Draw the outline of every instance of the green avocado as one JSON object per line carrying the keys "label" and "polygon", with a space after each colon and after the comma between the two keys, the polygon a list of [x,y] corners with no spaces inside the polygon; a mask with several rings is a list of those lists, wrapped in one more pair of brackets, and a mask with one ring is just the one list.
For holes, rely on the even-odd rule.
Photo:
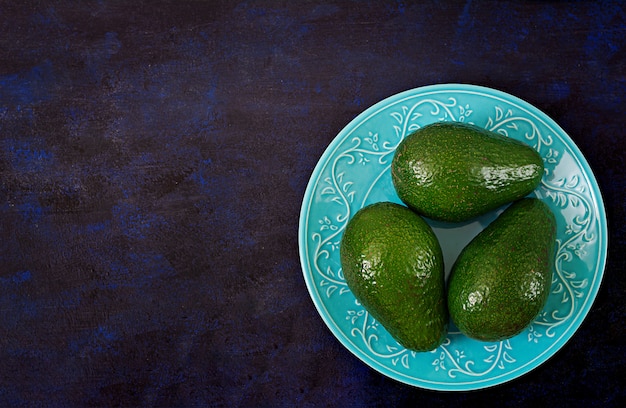
{"label": "green avocado", "polygon": [[544,165],[541,156],[529,145],[477,126],[458,122],[438,122],[423,127],[410,134],[399,144],[393,158],[391,168],[393,184],[400,199],[413,210],[429,218],[441,221],[454,222],[466,221],[528,195],[538,186],[543,175]]}
{"label": "green avocado", "polygon": [[546,204],[535,198],[525,198],[511,204],[504,212],[473,239],[461,252],[452,268],[448,281],[447,298],[450,317],[462,333],[474,339],[485,341],[499,341],[515,336],[527,327],[544,307],[550,292],[556,240],[556,224],[554,215]]}
{"label": "green avocado", "polygon": [[363,207],[348,221],[340,245],[340,257],[343,274],[350,290],[367,311],[405,348],[416,351],[429,351],[439,346],[445,338],[449,319],[445,297],[445,282],[442,251],[439,243],[430,226],[417,214],[405,206],[389,202],[380,202]]}

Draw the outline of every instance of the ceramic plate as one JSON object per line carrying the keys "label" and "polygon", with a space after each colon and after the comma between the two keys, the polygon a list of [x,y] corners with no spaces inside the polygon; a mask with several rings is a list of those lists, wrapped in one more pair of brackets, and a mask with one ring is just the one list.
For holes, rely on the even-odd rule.
{"label": "ceramic plate", "polygon": [[[534,369],[553,355],[572,337],[590,309],[602,280],[607,250],[607,228],[603,203],[597,183],[587,162],[573,141],[557,124],[538,109],[514,96],[492,89],[472,85],[447,84],[422,87],[392,96],[367,109],[344,128],[329,145],[312,173],[302,204],[299,229],[299,248],[304,277],[310,294],[319,313],[339,342],[370,367],[387,376],[403,383],[434,390],[473,390],[497,385],[514,379]],[[547,305],[527,329],[509,340],[497,342],[481,342],[469,339],[452,326],[444,343],[434,351],[418,353],[403,348],[368,313],[355,299],[344,280],[339,259],[339,246],[346,223],[357,210],[370,203],[381,201],[400,202],[394,190],[390,175],[390,165],[396,146],[406,135],[423,126],[436,121],[457,121],[475,124],[531,145],[541,154],[545,163],[545,173],[539,188],[532,194],[548,204],[557,217],[557,251],[553,268],[553,281]],[[445,224],[428,220],[440,240],[447,272],[463,247],[499,214],[500,209],[470,222],[459,224]]]}

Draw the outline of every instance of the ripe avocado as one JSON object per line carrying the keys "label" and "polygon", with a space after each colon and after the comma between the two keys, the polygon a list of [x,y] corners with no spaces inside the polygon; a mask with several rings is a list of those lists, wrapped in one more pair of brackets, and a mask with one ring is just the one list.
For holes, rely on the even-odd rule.
{"label": "ripe avocado", "polygon": [[473,125],[456,122],[438,122],[423,127],[408,135],[398,146],[392,161],[392,179],[397,193],[401,200],[418,213],[436,220],[452,222],[466,221],[528,195],[537,187],[541,180],[544,170],[543,160],[536,150],[524,143]]}
{"label": "ripe avocado", "polygon": [[419,215],[402,205],[389,202],[380,202],[362,208],[348,221],[340,246],[340,258],[344,277],[354,296],[375,319],[404,347],[416,351],[427,351],[438,347],[445,339],[449,317],[446,309],[443,259],[441,247],[431,228]]}
{"label": "ripe avocado", "polygon": [[452,320],[462,333],[472,338],[485,341],[497,341],[513,337],[527,327],[544,307],[550,292],[556,237],[556,224],[554,215],[546,204],[535,198],[525,198],[510,205],[503,213],[472,240],[461,252],[452,268],[448,282],[447,297],[449,312]]}

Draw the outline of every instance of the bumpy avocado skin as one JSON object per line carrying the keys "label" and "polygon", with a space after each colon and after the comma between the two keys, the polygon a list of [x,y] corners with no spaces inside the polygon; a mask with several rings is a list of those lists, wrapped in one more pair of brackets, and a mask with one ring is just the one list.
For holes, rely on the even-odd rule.
{"label": "bumpy avocado skin", "polygon": [[544,163],[538,152],[528,145],[495,132],[488,131],[477,126],[458,122],[438,122],[423,127],[410,134],[398,145],[391,166],[393,184],[401,200],[408,206],[426,217],[437,220],[451,222],[467,221],[527,195],[539,185],[544,172]]}
{"label": "bumpy avocado skin", "polygon": [[525,198],[512,204],[465,247],[454,264],[448,281],[447,294],[448,308],[452,320],[462,333],[474,339],[485,341],[499,341],[515,336],[527,327],[544,307],[550,292],[556,240],[556,223],[554,215],[546,204],[535,198]]}
{"label": "bumpy avocado skin", "polygon": [[405,348],[416,351],[427,351],[438,347],[445,338],[449,319],[445,297],[445,282],[442,251],[438,241],[430,226],[418,215],[403,205],[385,202],[370,205],[358,211],[348,222],[341,241],[340,254],[343,274],[348,285],[355,297],[376,320]]}

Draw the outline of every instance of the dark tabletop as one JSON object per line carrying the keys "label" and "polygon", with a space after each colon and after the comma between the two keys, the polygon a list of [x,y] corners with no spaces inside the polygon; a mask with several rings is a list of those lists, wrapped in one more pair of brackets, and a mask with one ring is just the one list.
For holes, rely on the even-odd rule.
{"label": "dark tabletop", "polygon": [[[626,267],[624,260],[625,219],[626,6],[620,2],[430,2],[149,1],[1,1],[0,15],[0,406],[381,406],[411,403],[420,406],[496,402],[508,406],[624,406],[624,398]],[[514,381],[478,392],[430,392],[394,381],[369,368],[339,343],[318,314],[304,282],[298,251],[298,217],[307,182],[323,151],[346,124],[374,103],[402,91],[436,83],[467,83],[495,88],[528,101],[550,116],[570,135],[592,167],[604,199],[609,225],[609,256],[603,283],[588,317],[570,341],[546,363]]]}

